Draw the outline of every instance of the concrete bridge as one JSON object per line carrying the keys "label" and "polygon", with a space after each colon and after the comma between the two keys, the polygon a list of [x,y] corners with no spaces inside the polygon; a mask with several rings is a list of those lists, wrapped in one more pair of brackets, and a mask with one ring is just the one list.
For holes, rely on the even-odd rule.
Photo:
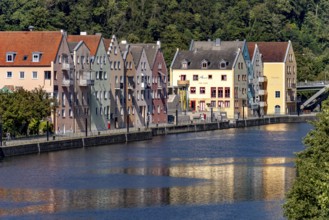
{"label": "concrete bridge", "polygon": [[319,104],[321,105],[321,102],[328,97],[329,86],[329,82],[323,81],[313,81],[309,82],[305,81],[306,82],[299,82],[297,85],[297,92],[302,91],[315,91],[316,93],[308,99],[305,101],[298,100],[301,102],[300,105],[300,109],[302,109]]}

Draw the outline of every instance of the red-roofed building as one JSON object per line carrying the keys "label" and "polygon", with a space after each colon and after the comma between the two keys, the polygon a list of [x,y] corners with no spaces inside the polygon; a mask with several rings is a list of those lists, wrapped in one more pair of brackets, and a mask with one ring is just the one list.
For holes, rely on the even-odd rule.
{"label": "red-roofed building", "polygon": [[23,88],[29,90],[39,87],[41,87],[47,92],[57,98],[58,102],[55,108],[55,113],[53,119],[55,130],[61,133],[73,129],[73,120],[69,117],[69,112],[71,108],[70,100],[74,91],[73,84],[73,64],[66,38],[66,33],[62,31],[30,31],[26,32],[22,31],[16,32],[0,32],[0,89],[5,85],[10,85],[16,88]]}
{"label": "red-roofed building", "polygon": [[253,47],[256,43],[262,57],[263,65],[263,73],[267,80],[266,90],[264,90],[265,100],[266,106],[264,106],[265,114],[289,114],[296,113],[297,109],[296,106],[296,98],[297,92],[296,88],[297,74],[297,66],[294,53],[293,48],[291,41],[286,42],[256,42],[258,43],[248,42],[249,47]]}

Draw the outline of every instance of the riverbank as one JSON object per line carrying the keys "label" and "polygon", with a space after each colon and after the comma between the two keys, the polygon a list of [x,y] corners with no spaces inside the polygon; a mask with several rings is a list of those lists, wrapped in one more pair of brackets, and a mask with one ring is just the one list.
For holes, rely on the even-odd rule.
{"label": "riverbank", "polygon": [[48,152],[79,148],[84,148],[104,145],[115,144],[137,141],[151,140],[153,136],[165,135],[182,133],[207,131],[216,130],[248,127],[282,123],[298,123],[311,121],[316,119],[316,115],[304,115],[300,116],[286,116],[270,117],[241,120],[218,122],[177,125],[170,125],[153,127],[143,131],[135,131],[127,133],[107,134],[102,134],[95,136],[74,138],[62,140],[42,141],[34,143],[27,143],[14,146],[0,147],[0,158],[18,156],[30,154],[38,154]]}

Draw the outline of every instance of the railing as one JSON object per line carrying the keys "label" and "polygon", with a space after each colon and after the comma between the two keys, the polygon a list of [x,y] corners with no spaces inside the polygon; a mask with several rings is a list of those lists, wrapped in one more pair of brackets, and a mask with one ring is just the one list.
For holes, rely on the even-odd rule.
{"label": "railing", "polygon": [[268,104],[264,101],[260,101],[259,104],[260,107],[266,107],[267,105]]}
{"label": "railing", "polygon": [[267,77],[265,76],[259,76],[258,78],[258,82],[261,83],[263,83],[267,81]]}
{"label": "railing", "polygon": [[261,88],[258,92],[259,95],[266,95],[267,93],[267,91],[262,89]]}
{"label": "railing", "polygon": [[62,69],[65,70],[70,70],[70,64],[68,63],[62,63]]}
{"label": "railing", "polygon": [[177,83],[178,86],[185,86],[190,84],[189,80],[178,80]]}
{"label": "railing", "polygon": [[62,82],[62,86],[66,86],[64,87],[69,86],[73,85],[73,80],[71,79],[63,79]]}

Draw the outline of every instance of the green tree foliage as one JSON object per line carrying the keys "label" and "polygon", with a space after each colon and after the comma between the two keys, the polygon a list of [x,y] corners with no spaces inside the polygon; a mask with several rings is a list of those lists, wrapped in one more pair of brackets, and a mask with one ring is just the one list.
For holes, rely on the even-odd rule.
{"label": "green tree foliage", "polygon": [[23,89],[19,89],[11,93],[0,93],[0,114],[2,116],[4,131],[9,132],[13,134],[28,134],[28,129],[33,128],[30,133],[37,134],[39,130],[34,128],[36,127],[38,128],[42,120],[44,120],[50,115],[51,111],[50,105],[53,100],[49,98],[47,93],[40,88],[36,88],[35,90],[29,91]]}
{"label": "green tree foliage", "polygon": [[329,0],[323,0],[197,0],[76,0],[72,1],[62,0],[0,0],[0,30],[27,30],[29,25],[33,25],[36,30],[53,30],[64,29],[70,34],[77,34],[82,31],[86,31],[91,34],[101,32],[106,37],[116,34],[119,39],[125,39],[134,42],[154,42],[158,40],[162,40],[166,61],[170,64],[176,47],[187,49],[191,39],[198,40],[204,40],[218,38],[225,40],[247,39],[249,41],[292,41],[297,57],[299,72],[298,77],[299,81],[310,80],[323,80],[329,70],[329,66],[326,60],[328,53],[326,49],[329,45]]}
{"label": "green tree foliage", "polygon": [[323,103],[322,111],[318,116],[318,120],[313,123],[314,129],[308,133],[304,140],[304,144],[308,147],[305,150],[297,154],[296,167],[297,165],[297,178],[292,188],[287,195],[287,200],[284,206],[284,215],[290,219],[329,219],[329,147],[329,100]]}

